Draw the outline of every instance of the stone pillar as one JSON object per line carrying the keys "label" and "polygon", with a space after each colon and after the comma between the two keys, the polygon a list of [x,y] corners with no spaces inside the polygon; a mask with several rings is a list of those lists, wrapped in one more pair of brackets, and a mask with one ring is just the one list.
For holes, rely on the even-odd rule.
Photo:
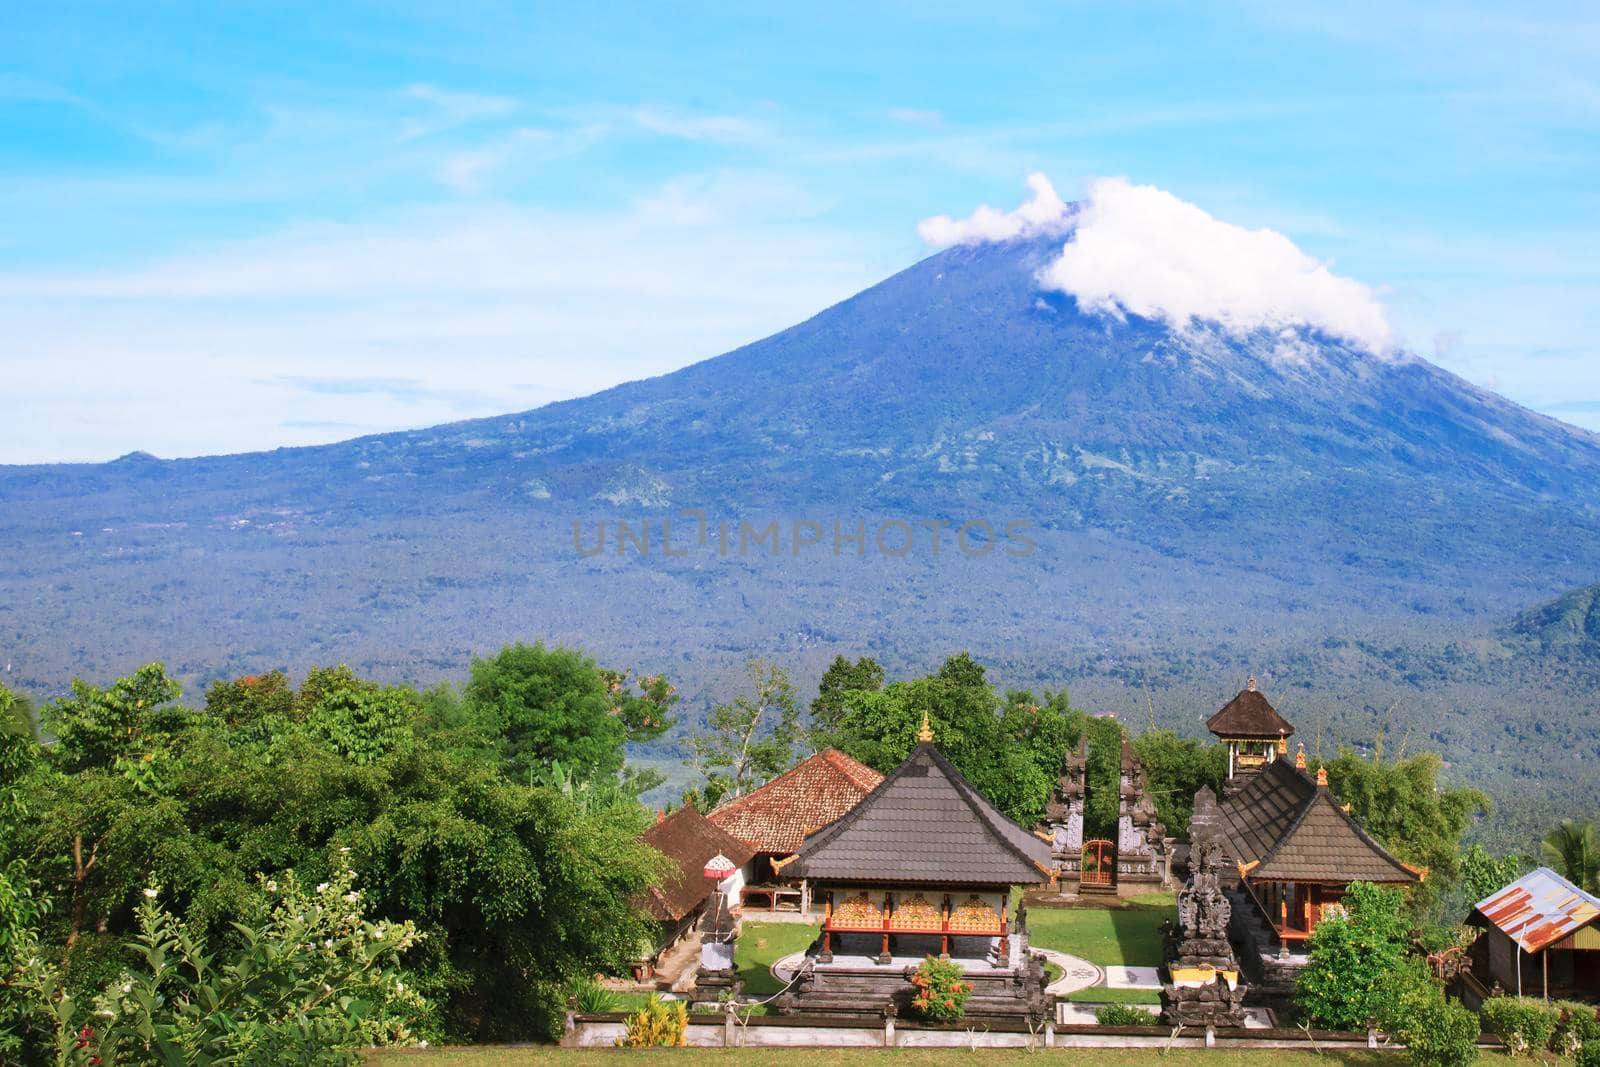
{"label": "stone pillar", "polygon": [[896,1047],[895,1025],[897,1010],[892,1000],[883,1008],[884,1030],[883,1044],[885,1048],[892,1048]]}
{"label": "stone pillar", "polygon": [[730,1001],[724,1005],[723,1047],[733,1047],[737,1042],[737,1009],[734,1002]]}

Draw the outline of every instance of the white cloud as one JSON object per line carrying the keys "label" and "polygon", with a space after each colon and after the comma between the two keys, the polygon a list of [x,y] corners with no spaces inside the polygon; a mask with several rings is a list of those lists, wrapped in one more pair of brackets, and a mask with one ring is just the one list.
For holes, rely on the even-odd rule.
{"label": "white cloud", "polygon": [[1001,241],[1017,238],[1065,231],[1070,222],[1068,209],[1044,174],[1035,172],[1028,175],[1026,181],[1033,195],[1014,211],[1004,212],[983,204],[968,218],[957,220],[945,214],[923,220],[917,227],[918,234],[929,245],[938,248],[954,245]]}
{"label": "white cloud", "polygon": [[1095,179],[1082,203],[1064,204],[1045,175],[1033,172],[1027,179],[1032,195],[1021,207],[1006,213],[985,205],[963,220],[940,215],[919,223],[918,234],[934,248],[1062,233],[1069,235],[1059,257],[1039,275],[1042,287],[1073,295],[1085,311],[1161,319],[1183,328],[1198,320],[1216,322],[1235,336],[1266,328],[1308,326],[1382,354],[1393,342],[1386,314],[1371,287],[1335,274],[1280,233],[1267,228],[1252,230],[1216,219],[1197,206],[1154,186],[1133,184],[1122,178]]}
{"label": "white cloud", "polygon": [[702,115],[671,112],[653,108],[640,108],[633,113],[634,120],[642,129],[655,134],[692,141],[738,144],[754,142],[767,136],[767,129],[760,124],[738,116],[707,114]]}
{"label": "white cloud", "polygon": [[1198,320],[1214,321],[1236,336],[1265,328],[1306,325],[1381,354],[1391,345],[1391,332],[1384,309],[1369,286],[1336,275],[1282,234],[1269,229],[1252,230],[1219,220],[1200,208],[1154,186],[1134,185],[1122,177],[1094,180],[1076,214],[1073,231],[1059,258],[1041,273],[1042,285],[1074,296],[1084,310],[1162,319],[1181,327]]}
{"label": "white cloud", "polygon": [[115,270],[0,272],[0,335],[6,336],[5,389],[29,399],[14,418],[0,421],[0,463],[108,458],[140,447],[166,457],[334,441],[358,428],[376,431],[514,411],[679,367],[782,329],[878,280],[888,266],[868,238],[793,215],[797,190],[770,184],[770,175],[728,175],[710,181],[701,193],[720,202],[716,212],[656,210],[663,192],[601,211],[553,212],[492,201],[451,202],[354,223],[306,222],[273,233]]}

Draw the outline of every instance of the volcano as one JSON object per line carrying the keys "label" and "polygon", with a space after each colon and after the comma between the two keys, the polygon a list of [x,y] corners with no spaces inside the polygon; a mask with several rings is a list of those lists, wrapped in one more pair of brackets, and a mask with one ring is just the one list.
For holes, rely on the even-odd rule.
{"label": "volcano", "polygon": [[[1594,580],[1600,568],[1600,437],[1526,410],[1410,354],[1379,355],[1304,327],[1246,332],[1088,311],[1038,281],[1060,237],[952,247],[783,332],[677,372],[531,411],[309,448],[173,461],[137,454],[108,464],[1,468],[6,650],[19,684],[47,696],[76,674],[98,679],[158,657],[195,683],[228,674],[342,661],[379,675],[431,682],[513,638],[578,642],[604,661],[666,671],[683,680],[689,710],[722,691],[747,655],[776,657],[810,678],[837,652],[874,654],[895,670],[919,669],[966,648],[1016,685],[1069,684],[1090,699],[1192,727],[1245,672],[1332,692],[1376,723],[1382,686],[1411,684],[1374,650],[1491,634],[1517,611]],[[1355,639],[1365,658],[1334,668],[1319,651]]]}

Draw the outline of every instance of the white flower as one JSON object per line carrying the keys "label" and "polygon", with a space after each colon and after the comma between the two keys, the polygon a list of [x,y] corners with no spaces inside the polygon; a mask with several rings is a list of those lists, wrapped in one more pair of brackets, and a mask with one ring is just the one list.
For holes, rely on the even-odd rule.
{"label": "white flower", "polygon": [[349,854],[351,851],[351,847],[345,846],[339,849],[340,854]]}
{"label": "white flower", "polygon": [[273,893],[277,892],[278,886],[275,880],[270,880],[265,883],[265,887],[268,891]]}
{"label": "white flower", "polygon": [[125,983],[120,987],[123,994],[127,994],[131,993],[131,983]]}
{"label": "white flower", "polygon": [[323,987],[324,991],[328,992],[332,992],[332,987],[330,984],[324,983]]}
{"label": "white flower", "polygon": [[143,890],[144,897],[151,899],[155,899],[158,894],[158,890],[153,887],[148,887]]}
{"label": "white flower", "polygon": [[351,903],[357,902],[360,898],[360,892],[352,890],[343,897],[344,900]]}
{"label": "white flower", "polygon": [[419,1041],[419,1048],[425,1048],[429,1047],[429,1043],[426,1039]]}
{"label": "white flower", "polygon": [[329,887],[329,883],[323,882],[318,885],[315,891],[319,894],[326,892]]}
{"label": "white flower", "polygon": [[404,992],[405,987],[403,982],[397,981],[395,987],[396,992]]}
{"label": "white flower", "polygon": [[332,949],[334,944],[333,939],[324,939],[323,947],[327,949]]}

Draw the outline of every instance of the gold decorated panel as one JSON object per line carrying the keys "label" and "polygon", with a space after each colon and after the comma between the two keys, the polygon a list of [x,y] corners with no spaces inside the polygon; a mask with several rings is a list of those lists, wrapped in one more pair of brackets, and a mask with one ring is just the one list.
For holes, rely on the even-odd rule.
{"label": "gold decorated panel", "polygon": [[923,894],[918,893],[906,899],[898,900],[890,918],[890,929],[898,931],[941,931],[943,917],[938,907],[930,903]]}
{"label": "gold decorated panel", "polygon": [[834,928],[855,927],[870,929],[881,928],[883,917],[881,908],[873,902],[865,891],[855,895],[847,897],[835,905],[830,917],[830,923]]}
{"label": "gold decorated panel", "polygon": [[948,928],[953,932],[992,933],[1001,926],[1001,919],[995,909],[978,895],[974,894],[953,909]]}

